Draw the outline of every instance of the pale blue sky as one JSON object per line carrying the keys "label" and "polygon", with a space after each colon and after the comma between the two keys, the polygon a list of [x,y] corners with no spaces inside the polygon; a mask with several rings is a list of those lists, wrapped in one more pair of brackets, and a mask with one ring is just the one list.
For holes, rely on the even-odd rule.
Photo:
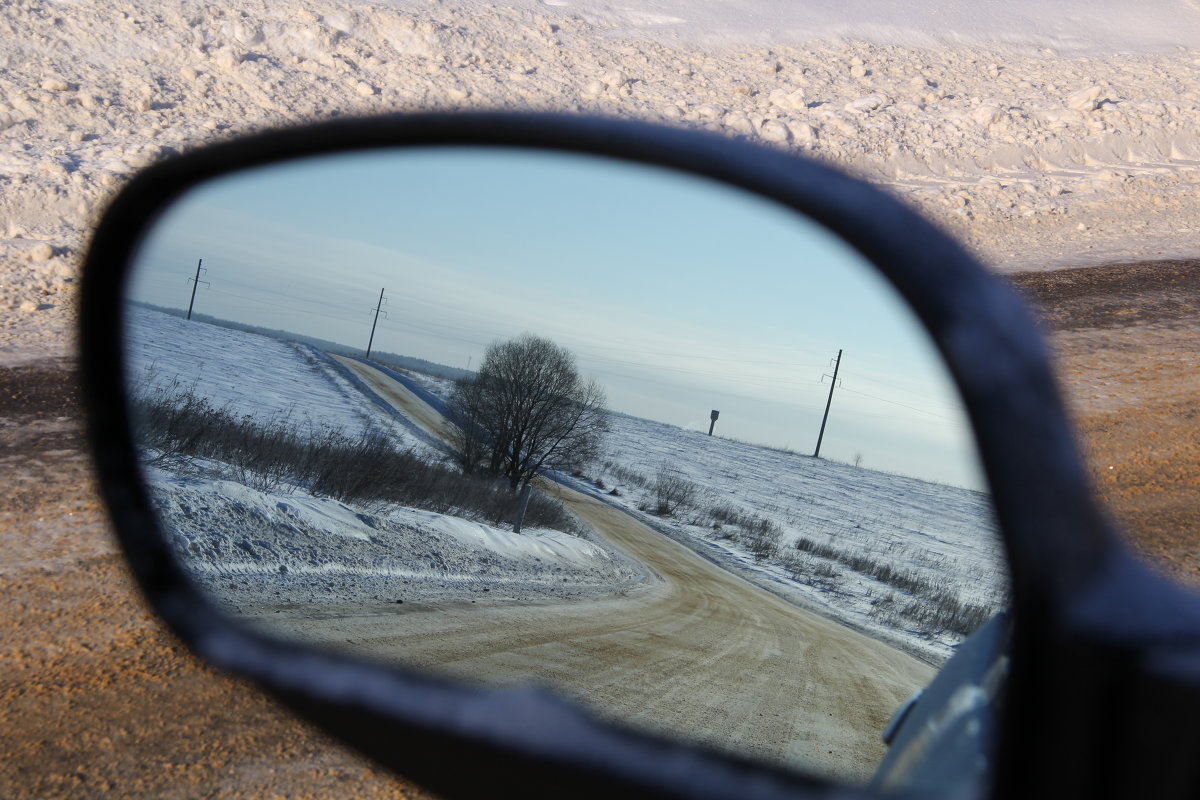
{"label": "pale blue sky", "polygon": [[706,431],[710,409],[720,409],[717,434],[812,453],[828,388],[827,374],[839,348],[846,352],[821,455],[877,468],[973,487],[980,485],[965,420],[939,361],[907,309],[861,258],[825,230],[765,200],[691,176],[590,157],[509,150],[430,148],[333,156],[259,170],[207,184],[172,207],[141,250],[133,298],[186,309],[197,258],[203,258],[210,286],[197,292],[196,311],[365,348],[380,288],[388,299],[373,347],[461,367],[477,366],[486,344],[528,331],[551,338],[575,352],[583,371],[604,384],[612,409]]}

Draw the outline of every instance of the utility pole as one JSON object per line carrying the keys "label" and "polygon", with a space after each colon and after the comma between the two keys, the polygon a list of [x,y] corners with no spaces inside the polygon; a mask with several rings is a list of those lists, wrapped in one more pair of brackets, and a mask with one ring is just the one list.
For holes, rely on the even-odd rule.
{"label": "utility pole", "polygon": [[817,442],[813,457],[818,458],[831,404],[834,389],[837,383],[837,377],[843,350],[839,349],[838,355],[835,363],[830,388]]}
{"label": "utility pole", "polygon": [[366,351],[366,358],[369,360],[373,342],[373,338],[376,328],[381,307],[384,300],[384,293],[385,289],[381,288],[379,299],[375,311],[375,315],[369,340],[368,347]]}
{"label": "utility pole", "polygon": [[201,283],[207,285],[211,284],[206,281],[200,281],[199,278],[201,271],[207,272],[207,270],[202,268],[202,258],[198,260],[195,278],[188,278],[193,283],[193,287],[186,319],[191,320],[197,286]]}

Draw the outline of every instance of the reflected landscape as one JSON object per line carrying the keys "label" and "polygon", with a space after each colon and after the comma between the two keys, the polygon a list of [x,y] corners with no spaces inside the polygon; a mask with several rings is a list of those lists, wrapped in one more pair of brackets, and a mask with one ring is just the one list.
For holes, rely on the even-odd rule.
{"label": "reflected landscape", "polygon": [[558,688],[602,716],[754,758],[857,782],[868,780],[886,749],[879,737],[896,708],[930,680],[955,646],[1006,604],[1006,575],[964,413],[934,350],[903,304],[860,257],[826,231],[755,197],[666,171],[577,156],[446,148],[330,157],[258,170],[206,184],[169,209],[140,252],[126,307],[129,375],[147,481],[166,528],[192,575],[230,614],[290,639],[492,685],[537,681]]}

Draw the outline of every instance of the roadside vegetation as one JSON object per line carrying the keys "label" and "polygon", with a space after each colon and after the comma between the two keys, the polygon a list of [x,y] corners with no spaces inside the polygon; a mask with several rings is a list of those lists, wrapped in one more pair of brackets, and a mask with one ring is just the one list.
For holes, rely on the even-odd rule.
{"label": "roadside vegetation", "polygon": [[[375,510],[397,504],[499,525],[512,519],[515,509],[513,497],[504,483],[464,474],[458,469],[413,451],[396,449],[381,431],[369,430],[355,436],[335,428],[298,425],[286,414],[263,419],[240,415],[214,405],[190,388],[173,381],[165,385],[135,387],[132,401],[137,439],[147,463],[177,472],[193,471],[232,480],[261,491],[281,492],[304,491]],[[531,494],[525,517],[525,525],[577,533],[578,522],[557,502],[536,491]]]}

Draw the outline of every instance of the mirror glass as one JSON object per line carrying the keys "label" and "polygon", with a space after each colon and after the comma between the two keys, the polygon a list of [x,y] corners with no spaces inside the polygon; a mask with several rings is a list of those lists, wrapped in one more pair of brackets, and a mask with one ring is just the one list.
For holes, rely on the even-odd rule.
{"label": "mirror glass", "polygon": [[166,531],[193,578],[227,611],[249,626],[315,646],[494,686],[538,682],[566,693],[603,718],[764,761],[859,783],[870,779],[887,750],[880,735],[899,706],[932,678],[960,642],[1006,603],[1006,573],[968,422],[938,355],[902,301],[855,251],[816,223],[744,191],[673,171],[591,156],[497,148],[432,147],[329,155],[236,173],[198,186],[166,210],[137,253],[124,307],[129,390],[145,477]]}

